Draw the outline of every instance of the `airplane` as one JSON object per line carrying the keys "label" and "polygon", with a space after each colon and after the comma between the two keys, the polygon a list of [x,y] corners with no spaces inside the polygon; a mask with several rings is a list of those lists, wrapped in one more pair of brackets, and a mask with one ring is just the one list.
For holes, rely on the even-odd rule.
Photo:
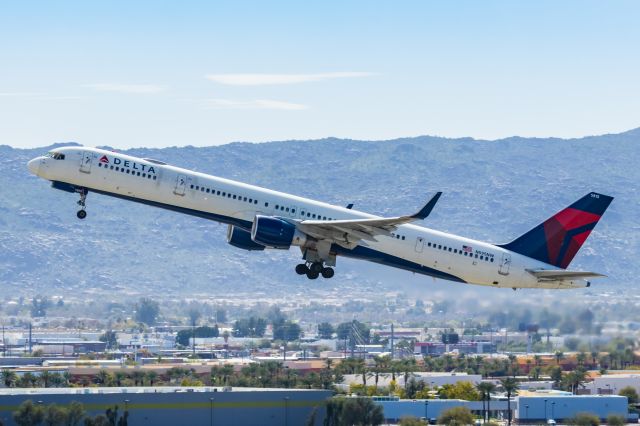
{"label": "airplane", "polygon": [[381,217],[354,210],[352,204],[342,207],[263,188],[181,168],[151,158],[139,158],[102,149],[85,147],[60,147],[27,162],[30,173],[52,182],[52,187],[79,195],[77,218],[83,219],[87,216],[86,199],[89,192],[112,196],[227,224],[227,242],[235,247],[251,251],[270,249],[289,250],[291,246],[300,247],[303,261],[295,267],[296,273],[312,279],[333,277],[337,256],[361,259],[445,280],[501,288],[525,288],[564,289],[590,287],[589,279],[605,276],[594,272],[567,270],[568,266],[613,199],[607,195],[591,192],[508,244],[497,245],[458,236],[423,227],[416,224],[428,217],[442,194],[438,191],[417,213],[393,217]]}

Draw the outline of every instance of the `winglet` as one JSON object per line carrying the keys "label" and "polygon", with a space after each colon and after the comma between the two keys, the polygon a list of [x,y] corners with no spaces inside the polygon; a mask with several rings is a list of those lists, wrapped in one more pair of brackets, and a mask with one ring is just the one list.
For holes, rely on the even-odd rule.
{"label": "winglet", "polygon": [[346,209],[352,209],[354,205],[353,203],[349,203],[346,207]]}
{"label": "winglet", "polygon": [[442,194],[442,192],[437,192],[421,210],[415,214],[411,216],[412,218],[419,219],[424,219],[428,216],[429,216],[435,205],[439,199]]}

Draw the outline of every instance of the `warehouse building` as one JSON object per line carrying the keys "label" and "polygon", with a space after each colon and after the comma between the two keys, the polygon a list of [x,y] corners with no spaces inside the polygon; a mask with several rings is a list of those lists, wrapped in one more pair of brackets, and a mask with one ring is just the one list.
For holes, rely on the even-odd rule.
{"label": "warehouse building", "polygon": [[0,422],[5,425],[15,425],[11,416],[23,401],[30,400],[44,406],[54,403],[62,407],[73,401],[82,402],[88,415],[96,416],[117,405],[120,413],[126,410],[129,414],[128,421],[129,426],[148,425],[173,425],[182,424],[227,426],[236,425],[299,425],[308,424],[309,419],[314,416],[316,425],[322,425],[325,414],[324,403],[333,393],[327,390],[277,389],[248,388],[181,387],[116,387],[112,388],[58,388],[0,389]]}

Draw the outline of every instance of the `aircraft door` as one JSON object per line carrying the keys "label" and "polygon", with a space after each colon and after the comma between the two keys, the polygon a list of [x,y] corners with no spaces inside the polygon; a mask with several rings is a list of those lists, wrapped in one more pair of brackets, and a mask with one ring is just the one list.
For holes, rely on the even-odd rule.
{"label": "aircraft door", "polygon": [[89,151],[84,151],[83,154],[80,166],[80,172],[86,173],[90,173],[91,172],[92,160],[92,153]]}
{"label": "aircraft door", "polygon": [[424,238],[422,237],[417,237],[415,248],[415,251],[418,253],[422,253],[424,248]]}
{"label": "aircraft door", "polygon": [[174,194],[181,196],[184,196],[186,190],[187,180],[186,176],[182,174],[178,174],[176,180],[176,184],[174,190]]}
{"label": "aircraft door", "polygon": [[509,273],[511,262],[511,255],[508,253],[503,253],[499,267],[499,274],[504,275],[508,275]]}

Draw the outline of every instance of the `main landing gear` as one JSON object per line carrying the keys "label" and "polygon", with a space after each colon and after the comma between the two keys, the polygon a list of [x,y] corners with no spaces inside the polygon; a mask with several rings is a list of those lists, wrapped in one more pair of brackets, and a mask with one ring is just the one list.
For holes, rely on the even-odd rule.
{"label": "main landing gear", "polygon": [[80,199],[77,203],[81,208],[79,209],[77,213],[77,217],[80,219],[85,219],[87,215],[87,213],[85,209],[86,205],[86,199],[88,192],[89,191],[85,188],[76,188],[76,192],[80,194]]}
{"label": "main landing gear", "polygon": [[308,262],[304,264],[298,264],[295,269],[296,273],[300,275],[306,275],[308,279],[312,280],[317,279],[321,274],[323,278],[330,278],[334,276],[334,269],[330,267],[325,267],[322,262]]}

